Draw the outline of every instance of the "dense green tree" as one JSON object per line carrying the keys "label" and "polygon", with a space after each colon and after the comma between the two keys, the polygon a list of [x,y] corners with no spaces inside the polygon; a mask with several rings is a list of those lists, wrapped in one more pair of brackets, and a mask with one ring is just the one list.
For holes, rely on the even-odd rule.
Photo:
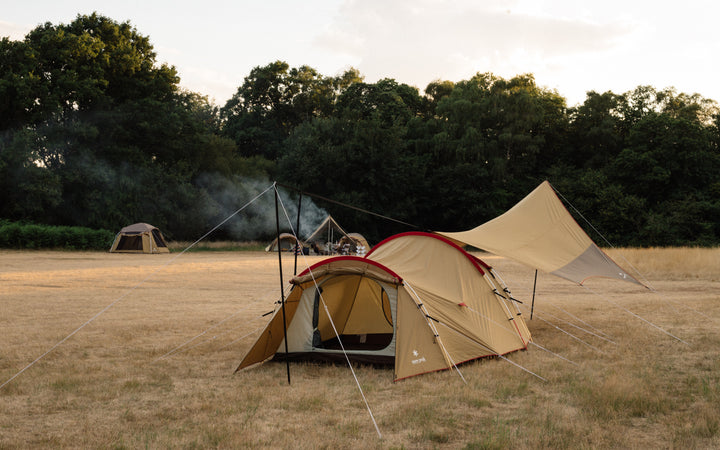
{"label": "dense green tree", "polygon": [[634,126],[627,140],[625,148],[608,168],[617,180],[622,181],[651,202],[655,203],[688,190],[699,191],[718,179],[718,153],[712,151],[712,136],[710,130],[697,121],[691,121],[684,118],[675,118],[668,114],[650,114]]}
{"label": "dense green tree", "polygon": [[[469,80],[456,83],[452,92],[438,103],[436,114],[443,127],[434,138],[438,145],[433,160],[439,169],[432,185],[449,189],[444,197],[457,199],[471,208],[468,219],[476,223],[494,216],[512,200],[536,185],[541,177],[539,163],[551,159],[562,144],[561,134],[567,120],[565,102],[557,93],[538,87],[530,74],[507,80],[487,73],[478,74]],[[452,167],[463,167],[462,173],[472,174],[461,183],[454,175]],[[476,186],[493,186],[479,198],[473,190]]]}
{"label": "dense green tree", "polygon": [[424,99],[426,103],[427,113],[431,118],[435,113],[439,101],[451,94],[455,86],[455,83],[445,80],[437,80],[428,84],[425,90],[425,95]]}
{"label": "dense green tree", "polygon": [[142,220],[161,225],[174,224],[166,229],[171,236],[192,237],[206,228],[207,211],[200,213],[198,199],[208,195],[194,182],[199,176],[210,173],[228,177],[253,174],[264,175],[267,166],[238,157],[235,142],[219,135],[220,123],[217,109],[202,96],[178,89],[179,80],[174,68],[156,62],[152,44],[129,25],[94,14],[79,17],[70,24],[44,24],[31,31],[23,41],[13,42],[6,39],[0,43],[0,66],[4,68],[0,88],[9,100],[1,109],[0,172],[7,187],[2,215],[51,223],[114,229],[130,222]]}
{"label": "dense green tree", "polygon": [[12,129],[39,122],[44,118],[38,100],[45,90],[42,79],[35,69],[32,49],[24,42],[18,41],[10,41],[7,37],[0,39],[0,99],[0,130]]}
{"label": "dense green tree", "polygon": [[601,94],[592,91],[587,93],[585,102],[570,111],[570,120],[568,132],[568,141],[572,143],[560,157],[564,163],[580,168],[597,169],[603,167],[612,161],[622,149],[625,136],[621,133],[622,127],[622,117],[619,111],[620,106],[624,104],[624,97],[608,92]]}
{"label": "dense green tree", "polygon": [[549,171],[562,184],[569,197],[576,198],[579,209],[594,212],[595,220],[618,244],[657,245],[682,242],[691,243],[708,242],[717,237],[716,227],[709,225],[708,218],[717,214],[718,196],[712,193],[718,178],[718,155],[712,119],[717,110],[716,103],[695,95],[677,94],[673,89],[657,90],[648,86],[641,86],[622,95],[588,93],[585,103],[572,111],[572,116],[569,152]]}
{"label": "dense green tree", "polygon": [[221,110],[221,115],[224,122],[223,134],[236,142],[242,156],[261,156],[274,162],[281,154],[283,142],[295,127],[316,117],[327,117],[333,112],[337,94],[359,80],[359,74],[354,68],[335,78],[323,76],[311,67],[290,68],[286,62],[278,61],[262,67],[255,67],[245,79],[243,84]]}
{"label": "dense green tree", "polygon": [[0,133],[0,191],[3,201],[0,202],[0,217],[15,220],[29,220],[41,222],[46,221],[45,210],[55,208],[61,201],[62,186],[56,175],[38,164],[39,156],[36,151],[38,135],[32,130],[23,130],[16,133]]}
{"label": "dense green tree", "polygon": [[[149,38],[130,26],[93,13],[66,24],[40,24],[21,41],[0,39],[0,218],[114,229],[133,221],[150,221],[175,238],[193,239],[235,210],[249,180],[268,176],[309,191],[431,230],[466,229],[500,214],[546,178],[558,188],[581,224],[587,217],[596,227],[587,229],[601,244],[605,238],[617,245],[720,244],[720,114],[717,103],[701,96],[643,85],[623,94],[588,92],[584,103],[569,110],[557,92],[538,86],[531,74],[505,79],[486,72],[458,82],[438,80],[428,84],[423,95],[415,88],[388,78],[367,84],[355,68],[331,78],[308,66],[293,68],[281,60],[253,69],[231,99],[219,109],[200,94],[181,90],[175,68],[158,62]],[[376,239],[408,227],[331,204],[323,205],[343,223]]]}
{"label": "dense green tree", "polygon": [[376,120],[380,126],[405,125],[422,111],[422,99],[419,95],[418,89],[405,84],[401,84],[392,79],[382,79],[375,83],[365,83],[359,82],[351,84],[339,97],[337,103],[338,115],[348,120]]}
{"label": "dense green tree", "polygon": [[145,98],[166,99],[176,91],[179,80],[175,68],[157,64],[155,54],[148,38],[139,34],[128,22],[120,23],[94,13],[88,16],[79,16],[69,24],[54,25],[47,23],[36,28],[27,35],[24,42],[32,59],[31,75],[40,77],[43,87],[34,91],[34,101],[42,108],[44,121],[50,115],[57,121],[81,111],[107,108],[125,101]]}
{"label": "dense green tree", "polygon": [[[286,148],[280,163],[279,178],[306,191],[328,196],[336,200],[403,220],[414,218],[415,203],[427,166],[419,163],[414,154],[410,152],[407,139],[408,123],[421,112],[422,100],[416,88],[385,79],[373,84],[357,82],[346,88],[338,98],[335,115],[331,117],[320,117],[297,127],[286,142]],[[391,222],[379,222],[371,217],[328,205],[342,223],[349,223],[365,231],[371,239],[376,239],[396,229]]]}
{"label": "dense green tree", "polygon": [[[713,202],[717,205],[717,198],[713,199],[710,188],[720,180],[720,154],[712,149],[712,136],[708,128],[695,121],[665,113],[648,115],[632,128],[626,147],[606,169],[613,179],[626,186],[627,191],[645,200],[651,211],[666,217],[668,229],[663,230],[669,242],[685,242],[705,241],[710,231],[698,225],[706,221],[701,218],[713,209]],[[657,243],[659,238],[653,235],[650,242]],[[652,226],[657,230],[660,224],[656,220]]]}

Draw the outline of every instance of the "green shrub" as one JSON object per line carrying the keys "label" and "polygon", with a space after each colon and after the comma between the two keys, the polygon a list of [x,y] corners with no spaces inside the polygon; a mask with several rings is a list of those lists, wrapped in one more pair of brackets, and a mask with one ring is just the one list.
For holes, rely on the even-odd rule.
{"label": "green shrub", "polygon": [[12,222],[0,220],[0,248],[33,249],[57,248],[75,250],[108,250],[112,244],[115,234],[107,230],[95,230],[83,227],[53,226]]}

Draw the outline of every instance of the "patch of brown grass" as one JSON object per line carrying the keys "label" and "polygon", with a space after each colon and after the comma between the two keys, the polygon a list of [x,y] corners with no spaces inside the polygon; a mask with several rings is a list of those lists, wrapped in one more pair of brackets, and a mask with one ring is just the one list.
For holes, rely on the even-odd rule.
{"label": "patch of brown grass", "polygon": [[[718,249],[633,249],[627,254],[661,294],[614,280],[589,280],[587,285],[600,296],[549,275],[538,277],[534,320],[527,320],[536,343],[572,361],[568,362],[535,346],[507,358],[549,381],[544,381],[500,359],[487,359],[459,366],[466,383],[453,371],[433,373],[392,383],[392,369],[357,365],[355,371],[383,438],[379,437],[351,373],[345,365],[298,363],[290,365],[292,383],[288,386],[285,364],[269,363],[233,373],[278,297],[278,255],[261,252],[198,252],[181,255],[130,255],[89,252],[38,252],[0,251],[0,385],[115,300],[111,308],[0,390],[0,448],[342,448],[452,448],[481,449],[530,448],[720,448],[720,282],[716,270],[687,270],[694,276],[676,275],[693,264],[700,268],[718,259]],[[528,315],[534,271],[502,258],[487,256],[488,262],[497,268]],[[609,337],[607,341],[561,322],[560,318],[585,329],[590,326]],[[285,258],[284,278],[291,275],[293,260]],[[664,333],[661,329],[681,338],[687,345]],[[628,313],[638,314],[657,328]],[[576,335],[574,340],[558,328]]]}
{"label": "patch of brown grass", "polygon": [[[267,244],[267,243],[256,241],[202,241],[198,243],[194,243],[189,241],[170,241],[167,245],[171,252],[180,252],[185,250],[194,251],[263,251]],[[193,246],[189,248],[192,244]]]}
{"label": "patch of brown grass", "polygon": [[635,270],[639,271],[642,276],[653,278],[668,278],[674,280],[698,279],[714,281],[720,280],[720,248],[690,247],[655,248],[623,248],[605,249],[606,253],[632,274],[635,275]]}

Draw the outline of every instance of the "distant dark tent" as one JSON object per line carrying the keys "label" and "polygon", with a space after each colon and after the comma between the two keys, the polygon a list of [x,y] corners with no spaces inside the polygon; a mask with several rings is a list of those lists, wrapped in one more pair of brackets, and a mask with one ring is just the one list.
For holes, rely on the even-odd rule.
{"label": "distant dark tent", "polygon": [[122,228],[116,237],[109,252],[134,253],[170,253],[167,244],[159,229],[147,223],[138,223]]}

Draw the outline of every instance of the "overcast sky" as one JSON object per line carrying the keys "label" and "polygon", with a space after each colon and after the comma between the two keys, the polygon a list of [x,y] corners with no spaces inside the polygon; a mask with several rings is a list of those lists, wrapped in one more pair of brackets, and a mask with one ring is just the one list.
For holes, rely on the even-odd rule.
{"label": "overcast sky", "polygon": [[720,101],[720,34],[716,30],[720,16],[720,1],[685,0],[681,2],[622,0],[585,1],[571,0],[294,0],[203,0],[110,0],[0,0],[0,35],[21,40],[27,32],[43,22],[69,23],[79,14],[99,13],[119,22],[129,21],[141,35],[149,36],[160,61],[177,67],[183,86],[224,104],[234,93],[252,69],[280,59],[295,67],[306,64],[331,77],[353,66],[371,83],[386,77],[424,89],[432,80],[464,81],[479,72],[491,72],[505,78],[524,73],[534,73],[537,84],[558,91],[572,106],[583,102],[587,91],[624,93],[642,84],[661,89],[668,87]]}

